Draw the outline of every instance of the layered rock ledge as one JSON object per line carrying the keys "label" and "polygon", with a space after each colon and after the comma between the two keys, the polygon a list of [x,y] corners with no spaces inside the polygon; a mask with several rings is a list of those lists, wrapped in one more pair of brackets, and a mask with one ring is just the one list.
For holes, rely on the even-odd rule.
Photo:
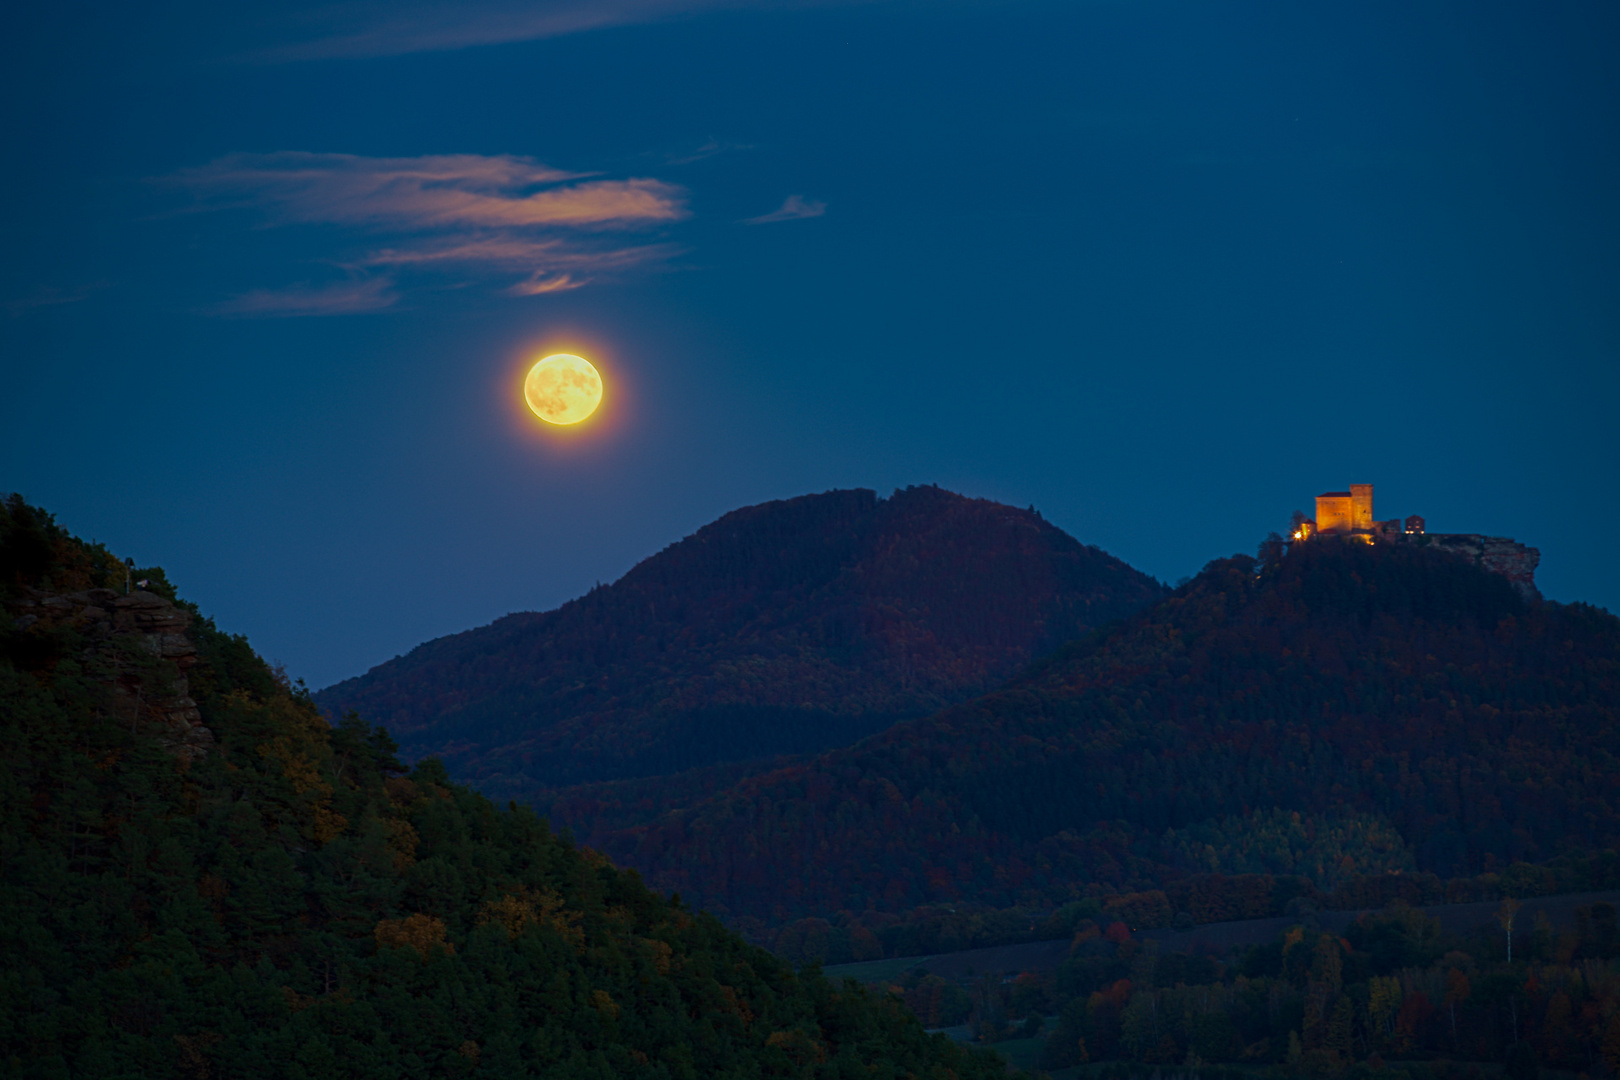
{"label": "layered rock ledge", "polygon": [[[26,633],[76,632],[87,640],[83,653],[88,669],[100,675],[112,691],[111,709],[118,715],[128,715],[132,723],[152,730],[166,750],[187,761],[205,756],[214,743],[213,732],[203,724],[196,702],[190,696],[186,671],[197,663],[197,650],[187,631],[193,616],[161,595],[138,589],[124,596],[108,588],[57,594],[27,588],[22,597],[8,604],[14,615],[12,629]],[[158,661],[158,665],[136,663],[142,657]]]}
{"label": "layered rock ledge", "polygon": [[1542,598],[1535,584],[1534,575],[1540,559],[1539,550],[1506,537],[1490,537],[1477,534],[1431,534],[1422,537],[1426,546],[1454,554],[1507,578],[1526,599],[1537,600]]}

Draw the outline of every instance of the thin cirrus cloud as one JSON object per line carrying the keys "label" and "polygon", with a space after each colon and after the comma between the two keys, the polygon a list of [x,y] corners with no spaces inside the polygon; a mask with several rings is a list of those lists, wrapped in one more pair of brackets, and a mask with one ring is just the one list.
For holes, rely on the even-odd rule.
{"label": "thin cirrus cloud", "polygon": [[24,295],[5,301],[3,305],[8,314],[14,318],[28,314],[41,309],[47,309],[80,302],[89,297],[96,287],[66,290],[50,286],[41,286]]}
{"label": "thin cirrus cloud", "polygon": [[215,307],[214,312],[221,315],[247,317],[296,317],[359,314],[384,310],[395,305],[399,299],[393,281],[387,278],[368,278],[323,286],[296,285],[280,289],[260,289],[252,290]]}
{"label": "thin cirrus cloud", "polygon": [[648,177],[614,180],[554,169],[525,157],[465,155],[384,158],[288,151],[268,154],[233,154],[170,178],[195,196],[201,209],[247,208],[263,214],[271,225],[326,225],[346,228],[373,238],[367,248],[329,259],[360,278],[321,288],[305,286],[247,292],[219,310],[234,315],[334,314],[380,310],[397,303],[402,276],[433,273],[480,277],[496,274],[518,279],[504,290],[511,295],[535,295],[577,288],[602,275],[669,259],[680,250],[672,244],[630,237],[688,217],[683,189]]}
{"label": "thin cirrus cloud", "polygon": [[305,12],[297,18],[306,40],[262,52],[259,60],[288,61],[397,55],[548,38],[600,29],[666,21],[713,12],[758,9],[775,10],[857,4],[872,0],[474,0],[450,5],[439,0],[351,0]]}
{"label": "thin cirrus cloud", "polygon": [[692,164],[718,155],[735,151],[752,149],[752,144],[723,142],[711,137],[706,142],[689,152],[673,154],[666,157],[666,164],[674,166]]}
{"label": "thin cirrus cloud", "polygon": [[826,202],[807,200],[802,196],[797,194],[787,196],[780,208],[769,213],[744,220],[745,224],[757,225],[819,217],[826,213]]}
{"label": "thin cirrus cloud", "polygon": [[667,260],[681,251],[676,245],[659,243],[616,247],[581,249],[562,239],[537,239],[509,236],[487,236],[433,241],[405,248],[380,248],[355,259],[355,265],[367,268],[431,267],[436,265],[499,268],[526,275],[505,291],[510,295],[536,295],[582,287],[594,275]]}
{"label": "thin cirrus cloud", "polygon": [[239,205],[255,205],[293,221],[420,228],[483,226],[631,226],[680,220],[685,214],[681,189],[653,179],[585,180],[590,174],[564,172],[515,156],[439,155],[414,158],[379,158],[289,151],[266,154],[234,154],[175,175],[177,182],[199,194]]}

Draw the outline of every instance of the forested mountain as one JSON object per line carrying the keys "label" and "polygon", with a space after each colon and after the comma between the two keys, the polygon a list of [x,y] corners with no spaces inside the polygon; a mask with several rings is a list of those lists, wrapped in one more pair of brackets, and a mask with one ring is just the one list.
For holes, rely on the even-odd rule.
{"label": "forested mountain", "polygon": [[[627,864],[738,919],[774,921],[839,912],[903,912],[929,903],[1050,906],[1103,890],[1156,889],[1190,874],[1302,875],[1324,890],[1355,874],[1422,871],[1456,876],[1620,844],[1620,619],[1588,606],[1525,601],[1504,579],[1450,555],[1403,545],[1367,545],[1321,540],[1260,559],[1219,559],[1161,604],[1064,648],[1003,689],[887,731],[857,746],[751,778],[654,822],[594,838]],[[589,837],[592,817],[615,818],[582,802],[555,806],[555,816]]]}
{"label": "forested mountain", "polygon": [[17,1077],[647,1077],[1003,1077],[1002,1061],[927,1035],[900,1003],[792,969],[593,852],[575,847],[526,809],[499,810],[429,761],[408,773],[384,730],[353,720],[331,728],[309,697],[266,666],[242,638],[221,633],[175,597],[159,569],[134,571],[142,587],[126,593],[126,568],[102,548],[78,542],[15,496],[0,507],[0,1073]]}
{"label": "forested mountain", "polygon": [[514,614],[480,629],[436,640],[315,696],[335,716],[352,709],[389,729],[410,755],[440,754],[453,774],[495,797],[533,798],[546,785],[664,774],[725,762],[817,751],[850,744],[903,718],[924,715],[993,687],[1038,655],[1164,595],[1159,584],[1093,547],[1084,546],[1030,512],[920,486],[880,499],[870,490],[836,491],[740,509],[640,563],[621,579],[551,612]]}

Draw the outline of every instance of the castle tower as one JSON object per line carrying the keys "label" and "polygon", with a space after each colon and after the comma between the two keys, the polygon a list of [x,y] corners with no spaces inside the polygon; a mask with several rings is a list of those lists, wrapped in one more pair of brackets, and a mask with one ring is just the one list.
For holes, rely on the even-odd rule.
{"label": "castle tower", "polygon": [[1353,528],[1353,496],[1351,492],[1327,492],[1316,497],[1316,532],[1321,533],[1347,533]]}
{"label": "castle tower", "polygon": [[1351,506],[1351,526],[1352,531],[1372,532],[1375,526],[1373,511],[1373,484],[1351,484],[1350,488]]}

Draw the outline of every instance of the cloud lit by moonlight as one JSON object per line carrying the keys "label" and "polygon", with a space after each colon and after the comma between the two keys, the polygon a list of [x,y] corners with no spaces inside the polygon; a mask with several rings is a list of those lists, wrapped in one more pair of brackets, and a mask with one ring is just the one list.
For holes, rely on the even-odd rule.
{"label": "cloud lit by moonlight", "polygon": [[524,382],[524,397],[530,409],[541,419],[549,424],[561,426],[577,424],[592,415],[600,404],[603,393],[602,380],[596,368],[585,359],[571,354],[554,354],[537,361],[529,371]]}

